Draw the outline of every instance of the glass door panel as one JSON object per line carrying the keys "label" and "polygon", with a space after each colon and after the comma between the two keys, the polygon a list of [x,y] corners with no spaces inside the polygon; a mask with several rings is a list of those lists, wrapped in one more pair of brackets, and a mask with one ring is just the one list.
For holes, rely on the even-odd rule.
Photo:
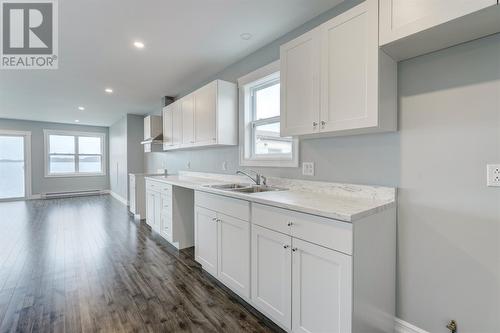
{"label": "glass door panel", "polygon": [[8,199],[21,198],[25,197],[25,161],[24,140],[24,136],[12,136],[0,135],[0,199]]}

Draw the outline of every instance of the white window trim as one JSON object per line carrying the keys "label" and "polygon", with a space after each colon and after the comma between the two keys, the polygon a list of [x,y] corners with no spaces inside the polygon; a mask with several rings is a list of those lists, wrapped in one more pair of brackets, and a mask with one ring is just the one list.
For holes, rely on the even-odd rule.
{"label": "white window trim", "polygon": [[[50,130],[44,129],[44,160],[45,178],[61,178],[84,177],[106,176],[107,172],[106,136],[106,133],[92,132],[66,131],[56,130]],[[102,172],[98,173],[49,173],[49,135],[58,135],[91,137],[101,137],[101,160]],[[78,157],[78,145],[75,141],[75,157]],[[78,163],[77,159],[75,158],[75,164]]]}
{"label": "white window trim", "polygon": [[253,132],[251,127],[253,123],[262,122],[272,122],[273,118],[262,120],[253,121],[252,111],[250,107],[250,97],[247,92],[249,88],[248,84],[252,83],[252,87],[260,81],[265,82],[275,77],[279,77],[280,67],[280,61],[278,60],[254,71],[238,79],[239,95],[239,134],[240,132],[239,148],[240,166],[282,167],[299,167],[299,142],[297,137],[292,138],[292,159],[284,159],[279,156],[266,156],[256,157],[251,153],[253,141],[251,138]]}

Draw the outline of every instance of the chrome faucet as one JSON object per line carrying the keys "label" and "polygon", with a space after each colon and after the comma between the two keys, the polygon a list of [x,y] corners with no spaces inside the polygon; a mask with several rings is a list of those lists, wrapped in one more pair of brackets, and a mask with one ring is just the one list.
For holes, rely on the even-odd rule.
{"label": "chrome faucet", "polygon": [[[266,185],[267,179],[266,177],[260,174],[255,171],[251,170],[245,171],[239,170],[235,173],[238,174],[244,175],[246,176],[252,180],[257,185]],[[247,172],[251,172],[255,174],[255,177],[253,177]]]}

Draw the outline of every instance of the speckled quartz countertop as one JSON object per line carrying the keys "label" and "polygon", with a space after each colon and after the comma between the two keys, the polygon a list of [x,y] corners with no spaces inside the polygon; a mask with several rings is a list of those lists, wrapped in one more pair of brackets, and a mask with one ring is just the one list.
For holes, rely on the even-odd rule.
{"label": "speckled quartz countertop", "polygon": [[151,176],[146,178],[164,182],[173,185],[245,200],[253,202],[288,209],[347,222],[352,222],[395,206],[396,188],[309,181],[268,177],[268,185],[287,189],[282,191],[274,191],[254,193],[242,193],[206,187],[212,185],[234,183],[251,183],[247,177],[229,175],[186,172],[181,172],[177,175],[159,176]]}

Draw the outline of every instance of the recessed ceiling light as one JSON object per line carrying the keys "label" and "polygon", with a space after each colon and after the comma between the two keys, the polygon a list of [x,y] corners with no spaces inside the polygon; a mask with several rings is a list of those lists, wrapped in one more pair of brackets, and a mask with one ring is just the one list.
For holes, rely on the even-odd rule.
{"label": "recessed ceiling light", "polygon": [[81,121],[77,119],[76,118],[75,123],[79,123]]}
{"label": "recessed ceiling light", "polygon": [[145,45],[144,44],[143,42],[139,41],[135,41],[133,44],[136,48],[141,49],[143,49]]}
{"label": "recessed ceiling light", "polygon": [[80,107],[79,105],[78,110],[83,111],[85,110],[85,107],[81,106]]}
{"label": "recessed ceiling light", "polygon": [[252,34],[248,33],[243,33],[240,35],[241,39],[246,40],[250,40],[252,38]]}
{"label": "recessed ceiling light", "polygon": [[109,88],[107,88],[106,87],[105,92],[109,94],[113,93],[113,89]]}

